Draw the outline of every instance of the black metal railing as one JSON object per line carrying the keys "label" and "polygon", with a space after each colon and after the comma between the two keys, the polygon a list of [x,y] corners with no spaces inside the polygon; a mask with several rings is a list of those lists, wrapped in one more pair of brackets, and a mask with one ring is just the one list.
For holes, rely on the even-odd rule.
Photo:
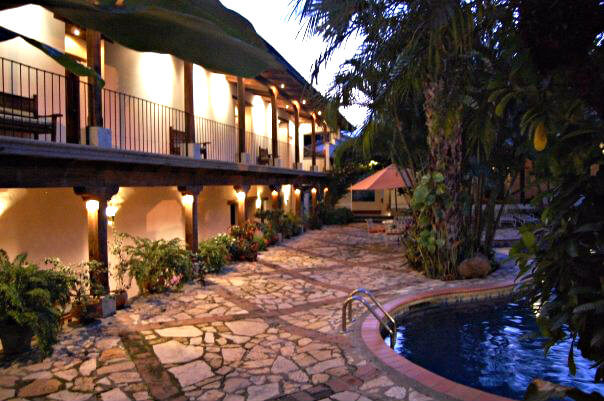
{"label": "black metal railing", "polygon": [[[0,57],[0,135],[4,135],[64,143],[85,143],[86,128],[89,124],[88,102],[91,91],[90,84],[75,76],[65,75],[47,71]],[[191,139],[185,134],[187,122],[190,117],[182,110],[109,89],[103,88],[101,94],[103,127],[111,130],[111,147],[117,149],[161,154],[186,156],[189,152],[186,145]],[[217,122],[195,115],[193,119],[195,127],[193,139],[201,148],[202,157],[209,159],[236,162],[238,145],[237,128],[233,125]],[[246,149],[253,163],[257,164],[260,148],[265,148],[272,154],[272,144],[270,136],[246,132]],[[278,147],[282,167],[293,167],[293,145],[280,141]]]}

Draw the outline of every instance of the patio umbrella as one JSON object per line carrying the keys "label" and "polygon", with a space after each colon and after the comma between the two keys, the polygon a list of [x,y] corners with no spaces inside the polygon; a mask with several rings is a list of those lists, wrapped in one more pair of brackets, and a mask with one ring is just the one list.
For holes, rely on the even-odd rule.
{"label": "patio umbrella", "polygon": [[[405,188],[409,188],[413,186],[413,173],[408,169],[404,169],[401,173],[395,164],[392,164],[387,167],[356,183],[349,188],[351,191],[360,190],[379,190]],[[395,196],[395,198],[395,204],[397,201]],[[398,208],[397,203],[395,208]]]}

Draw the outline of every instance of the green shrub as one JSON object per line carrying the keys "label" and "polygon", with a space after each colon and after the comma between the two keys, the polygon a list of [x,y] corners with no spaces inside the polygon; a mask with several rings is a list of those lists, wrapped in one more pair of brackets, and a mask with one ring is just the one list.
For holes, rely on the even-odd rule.
{"label": "green shrub", "polygon": [[321,229],[323,224],[320,214],[318,211],[314,211],[310,213],[310,214],[307,218],[306,223],[307,227],[312,230]]}
{"label": "green shrub", "polygon": [[254,242],[254,236],[256,232],[256,225],[250,222],[246,222],[240,226],[236,225],[231,227],[230,234],[234,239],[234,241],[230,247],[229,250],[231,254],[232,260],[240,260],[255,261],[257,258],[258,248],[258,244]]}
{"label": "green shrub", "polygon": [[265,234],[270,231],[269,228],[273,230],[276,233],[282,234],[283,238],[289,238],[293,236],[298,235],[302,232],[302,227],[301,220],[297,217],[293,215],[284,213],[283,210],[278,210],[258,211],[255,216],[262,220],[260,227]]}
{"label": "green shrub", "polygon": [[[204,273],[219,273],[229,260],[229,252],[227,241],[222,235],[219,239],[215,238],[200,242],[197,256],[200,263],[201,263],[201,267]],[[228,244],[233,243],[229,239]]]}
{"label": "green shrub", "polygon": [[257,245],[258,249],[259,252],[268,250],[267,249],[267,243],[263,235],[255,235],[254,237],[254,241]]}
{"label": "green shrub", "polygon": [[319,212],[321,219],[325,225],[341,225],[348,224],[354,221],[354,214],[350,209],[346,208],[334,208],[327,206],[321,205],[319,208]]}
{"label": "green shrub", "polygon": [[258,223],[259,229],[262,233],[266,242],[269,246],[274,244],[278,242],[278,237],[277,233],[274,229],[272,224],[270,222],[267,222],[263,223]]}
{"label": "green shrub", "polygon": [[26,261],[26,254],[20,254],[11,262],[4,250],[0,250],[0,330],[7,330],[7,327],[16,326],[31,330],[36,337],[41,351],[46,355],[52,353],[52,345],[56,342],[58,333],[60,329],[60,319],[63,309],[70,299],[70,289],[74,282],[74,277],[63,271],[44,270]]}
{"label": "green shrub", "polygon": [[136,237],[121,232],[116,238],[112,253],[118,257],[119,264],[126,268],[130,276],[135,278],[142,294],[162,292],[175,287],[180,288],[184,282],[193,279],[193,271],[192,254],[184,248],[181,240],[176,238],[168,241],[162,239],[153,241],[145,238]]}

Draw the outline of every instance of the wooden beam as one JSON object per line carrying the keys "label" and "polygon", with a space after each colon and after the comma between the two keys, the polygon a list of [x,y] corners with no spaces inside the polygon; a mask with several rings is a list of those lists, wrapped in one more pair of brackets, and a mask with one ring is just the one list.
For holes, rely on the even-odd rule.
{"label": "wooden beam", "polygon": [[272,117],[271,121],[272,125],[272,145],[273,165],[275,165],[275,159],[279,158],[278,149],[278,136],[277,113],[277,90],[273,87],[271,90],[271,107]]}
{"label": "wooden beam", "polygon": [[245,110],[245,88],[242,77],[237,77],[237,93],[238,121],[238,156],[237,158],[240,163],[242,162],[241,158],[241,154],[246,152],[245,139],[246,128],[245,119],[246,115]]}
{"label": "wooden beam", "polygon": [[[89,80],[88,111],[88,126],[100,127],[103,125],[102,106],[102,93],[97,81],[94,77],[90,77]],[[90,29],[86,29],[87,61],[87,66],[101,75],[101,36],[100,32]]]}
{"label": "wooden beam", "polygon": [[80,114],[80,80],[78,76],[66,69],[65,70],[65,93],[66,111],[65,115],[66,133],[66,142],[76,144],[80,143],[80,131],[81,127]]}
{"label": "wooden beam", "polygon": [[193,252],[198,252],[199,236],[198,216],[199,198],[199,194],[203,187],[201,186],[192,186],[184,187],[182,186],[177,188],[181,192],[185,218],[185,241],[188,249]]}
{"label": "wooden beam", "polygon": [[194,117],[193,72],[193,65],[189,62],[184,62],[184,91],[185,125],[185,132],[188,143],[195,143],[195,122]]}

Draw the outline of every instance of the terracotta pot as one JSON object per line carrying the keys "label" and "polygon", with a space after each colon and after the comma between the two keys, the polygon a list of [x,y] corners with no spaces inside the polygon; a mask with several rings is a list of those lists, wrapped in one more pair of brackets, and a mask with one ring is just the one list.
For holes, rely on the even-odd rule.
{"label": "terracotta pot", "polygon": [[0,325],[0,339],[2,343],[4,354],[9,355],[21,354],[31,350],[31,341],[33,337],[33,332],[29,327],[11,323],[2,322]]}
{"label": "terracotta pot", "polygon": [[71,312],[72,316],[78,319],[80,323],[85,324],[83,325],[89,324],[95,321],[95,319],[101,316],[102,310],[100,302],[96,302],[91,304],[72,304]]}
{"label": "terracotta pot", "polygon": [[125,307],[128,300],[128,295],[126,291],[120,291],[115,293],[116,308],[118,309],[122,309]]}

